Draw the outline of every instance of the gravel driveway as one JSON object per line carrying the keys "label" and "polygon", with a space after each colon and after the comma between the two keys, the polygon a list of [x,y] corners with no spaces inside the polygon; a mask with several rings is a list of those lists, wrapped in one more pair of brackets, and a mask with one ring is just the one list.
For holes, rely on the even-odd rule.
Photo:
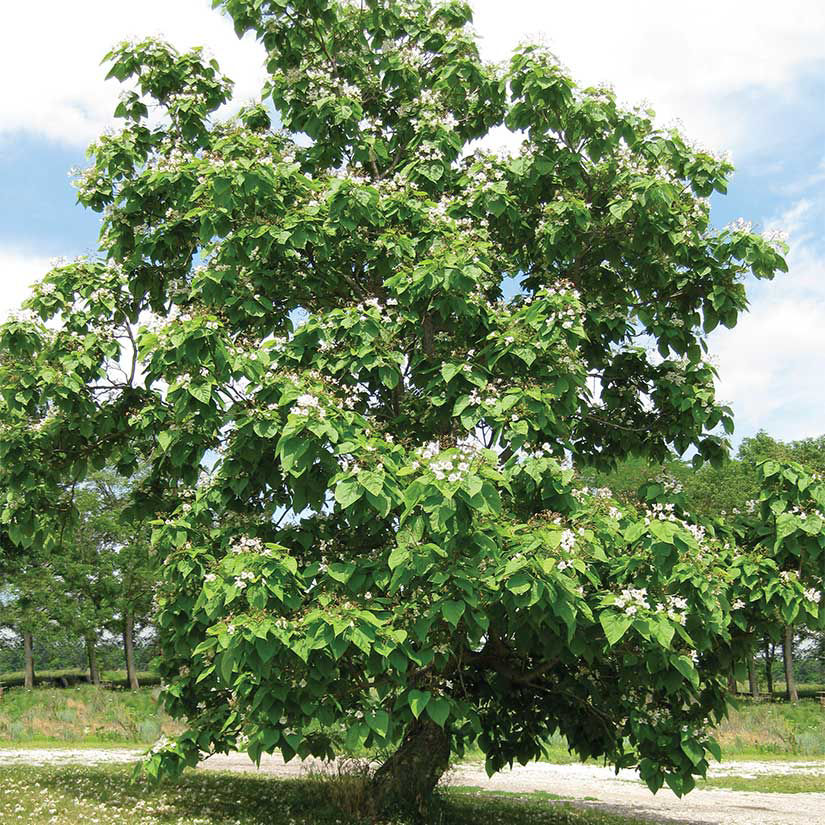
{"label": "gravel driveway", "polygon": [[[681,801],[667,789],[654,796],[638,780],[633,771],[622,771],[618,776],[610,769],[589,765],[560,765],[536,763],[502,772],[489,779],[480,764],[468,763],[454,768],[445,779],[447,785],[477,787],[482,790],[520,792],[545,791],[568,798],[576,805],[646,819],[653,823],[692,825],[825,825],[825,793],[788,794],[739,792],[718,789],[695,790]],[[41,765],[85,764],[90,765],[133,762],[141,756],[139,751],[123,749],[30,749],[16,750],[0,749],[0,766],[16,764]],[[713,776],[757,777],[761,775],[797,773],[825,776],[825,762],[730,762],[713,767]],[[200,765],[202,769],[254,772],[258,770],[243,754],[215,755]],[[296,760],[286,765],[279,757],[263,756],[260,772],[276,776],[300,776],[312,767],[311,762],[301,763]]]}

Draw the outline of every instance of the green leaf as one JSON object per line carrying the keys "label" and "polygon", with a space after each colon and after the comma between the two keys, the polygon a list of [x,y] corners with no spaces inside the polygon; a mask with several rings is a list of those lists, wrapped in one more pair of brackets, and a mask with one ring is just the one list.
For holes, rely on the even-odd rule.
{"label": "green leaf", "polygon": [[693,764],[694,766],[698,766],[704,759],[704,750],[692,737],[683,739],[681,743],[681,749],[686,754]]}
{"label": "green leaf", "polygon": [[190,394],[195,398],[205,404],[207,404],[211,401],[212,393],[212,388],[210,384],[204,383],[200,383],[196,384],[190,384],[188,388]]}
{"label": "green leaf", "polygon": [[379,708],[375,710],[372,714],[365,715],[365,720],[371,729],[381,737],[385,738],[388,732],[390,718],[388,713],[384,710]]}
{"label": "green leaf", "polygon": [[464,601],[452,600],[445,600],[441,606],[442,612],[445,618],[453,627],[457,626],[459,621],[465,610],[465,605]]}
{"label": "green leaf", "polygon": [[532,579],[523,573],[516,573],[507,580],[506,586],[509,591],[516,595],[520,595],[527,592],[530,588],[532,584]]}
{"label": "green leaf", "polygon": [[363,487],[354,479],[345,479],[336,484],[335,495],[336,500],[345,510],[353,504],[363,495]]}
{"label": "green leaf", "polygon": [[330,565],[327,572],[330,577],[342,583],[345,583],[349,581],[356,569],[355,563],[347,562],[336,562]]}
{"label": "green leaf", "polygon": [[690,659],[683,655],[674,655],[670,657],[671,664],[697,689],[699,685],[699,675]]}
{"label": "green leaf", "polygon": [[623,613],[616,612],[615,610],[605,610],[599,615],[600,623],[604,631],[609,645],[614,646],[624,635],[633,623],[633,618]]}
{"label": "green leaf", "polygon": [[408,549],[404,547],[396,547],[390,554],[388,561],[389,568],[393,570],[405,562],[410,558],[410,553]]}
{"label": "green leaf", "polygon": [[234,658],[232,650],[226,650],[220,654],[221,658],[220,668],[220,672],[222,680],[226,685],[230,685],[234,682],[232,678],[234,667]]}
{"label": "green leaf", "polygon": [[415,718],[419,718],[424,709],[426,708],[431,698],[431,693],[428,691],[421,691],[414,689],[409,691],[408,700],[409,706]]}
{"label": "green leaf", "polygon": [[441,374],[445,382],[448,383],[461,371],[462,365],[451,363],[446,363],[441,366]]}
{"label": "green leaf", "polygon": [[358,482],[369,492],[376,496],[382,493],[384,485],[384,476],[378,473],[371,471],[362,471],[357,476]]}
{"label": "green leaf", "polygon": [[426,707],[427,714],[433,721],[441,727],[443,727],[450,713],[450,701],[442,697],[430,699]]}

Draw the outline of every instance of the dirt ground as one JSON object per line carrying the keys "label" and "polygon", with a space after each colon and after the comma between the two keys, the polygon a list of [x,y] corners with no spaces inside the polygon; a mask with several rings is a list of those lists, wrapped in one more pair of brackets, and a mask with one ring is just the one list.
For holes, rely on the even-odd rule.
{"label": "dirt ground", "polygon": [[[825,793],[782,794],[741,792],[717,789],[693,791],[681,801],[667,789],[653,796],[632,771],[622,771],[618,776],[610,769],[588,765],[559,765],[536,763],[487,777],[482,765],[469,763],[455,767],[444,780],[447,785],[476,787],[482,790],[520,792],[544,791],[567,798],[575,805],[646,819],[653,823],[694,825],[825,825]],[[140,752],[124,749],[25,749],[21,750],[0,750],[0,765],[108,764],[133,762],[140,757]],[[712,775],[716,777],[728,775],[746,777],[786,773],[825,774],[825,762],[730,762],[713,767]],[[316,763],[294,761],[286,765],[279,757],[264,756],[259,772],[280,777],[299,776],[319,767]],[[213,756],[200,765],[201,769],[257,772],[255,765],[243,754]]]}

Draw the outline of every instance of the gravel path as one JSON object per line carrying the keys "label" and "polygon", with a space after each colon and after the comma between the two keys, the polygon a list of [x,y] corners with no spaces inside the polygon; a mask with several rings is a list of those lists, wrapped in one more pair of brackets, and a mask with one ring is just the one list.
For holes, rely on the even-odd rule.
{"label": "gravel path", "polygon": [[[481,790],[519,792],[545,791],[570,799],[575,805],[631,816],[667,825],[825,825],[825,793],[784,794],[739,792],[718,789],[696,790],[680,801],[668,789],[652,795],[632,771],[623,771],[617,776],[611,769],[589,765],[560,765],[536,763],[502,772],[489,779],[480,764],[470,763],[455,767],[444,780],[447,785],[476,787]],[[0,765],[51,765],[80,764],[93,765],[133,762],[141,756],[139,751],[123,749],[30,749],[16,750],[0,749]],[[731,762],[713,767],[713,776],[756,777],[773,774],[825,775],[825,762]],[[293,761],[287,765],[278,757],[263,756],[260,772],[277,776],[299,776],[319,767],[318,763]],[[200,765],[202,769],[254,772],[258,770],[243,754],[213,756]]]}

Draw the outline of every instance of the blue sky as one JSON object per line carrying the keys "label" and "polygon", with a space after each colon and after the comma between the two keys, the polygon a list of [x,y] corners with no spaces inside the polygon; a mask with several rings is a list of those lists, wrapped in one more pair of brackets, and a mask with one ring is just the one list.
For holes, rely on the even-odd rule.
{"label": "blue sky", "polygon": [[[607,0],[580,0],[575,4],[533,0],[475,0],[476,24],[485,56],[500,61],[519,40],[542,38],[581,83],[610,82],[626,103],[650,102],[664,124],[679,120],[688,136],[717,151],[731,150],[737,170],[727,197],[713,199],[712,219],[719,227],[742,215],[757,228],[782,228],[789,232],[791,273],[771,283],[752,285],[751,311],[734,330],[714,333],[710,341],[720,367],[719,396],[733,405],[737,424],[736,441],[763,428],[783,439],[825,434],[825,276],[825,3],[809,0],[787,0],[778,11],[775,3],[696,0],[690,4],[645,0],[622,4]],[[219,59],[223,68],[236,82],[236,100],[252,99],[262,80],[261,53],[253,41],[238,42],[228,21],[210,9],[209,0],[76,0],[43,0],[3,9],[4,25],[0,38],[0,72],[6,78],[0,128],[0,317],[24,299],[28,285],[46,271],[50,257],[91,253],[95,247],[99,216],[76,208],[67,170],[84,164],[85,145],[110,124],[119,84],[105,81],[100,58],[118,39],[160,33],[181,49],[204,43]]]}

